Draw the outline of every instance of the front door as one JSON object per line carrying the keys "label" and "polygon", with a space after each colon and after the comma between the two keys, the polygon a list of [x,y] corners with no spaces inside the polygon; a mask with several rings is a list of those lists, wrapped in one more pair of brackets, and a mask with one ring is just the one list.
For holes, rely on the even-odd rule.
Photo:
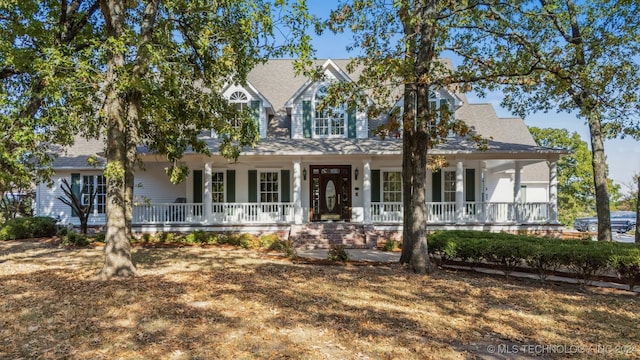
{"label": "front door", "polygon": [[310,218],[314,221],[350,221],[351,215],[351,166],[311,166],[311,205],[312,203]]}

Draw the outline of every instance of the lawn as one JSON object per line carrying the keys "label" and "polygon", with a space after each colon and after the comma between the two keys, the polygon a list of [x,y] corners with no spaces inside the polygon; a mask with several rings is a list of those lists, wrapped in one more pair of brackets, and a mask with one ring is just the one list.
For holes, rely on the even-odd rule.
{"label": "lawn", "polygon": [[561,284],[541,284],[533,280],[506,279],[500,276],[442,270],[427,276],[413,275],[395,263],[386,266],[320,265],[300,264],[268,253],[223,247],[134,248],[133,255],[139,274],[136,278],[103,282],[95,277],[102,264],[101,248],[65,249],[43,240],[0,242],[0,358],[15,359],[434,359],[474,359],[500,352],[500,358],[540,355],[555,358],[597,356],[601,358],[640,358],[640,295],[626,291]]}

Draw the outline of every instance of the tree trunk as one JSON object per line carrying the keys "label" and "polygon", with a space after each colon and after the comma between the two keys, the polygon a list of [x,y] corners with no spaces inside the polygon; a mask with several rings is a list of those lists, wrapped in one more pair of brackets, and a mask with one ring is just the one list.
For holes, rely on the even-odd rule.
{"label": "tree trunk", "polygon": [[[127,225],[127,189],[126,173],[127,163],[127,127],[125,121],[125,108],[123,104],[124,98],[119,92],[117,87],[118,73],[124,67],[125,59],[121,51],[108,50],[107,55],[107,73],[105,81],[106,96],[105,105],[105,113],[107,124],[107,140],[106,149],[107,167],[105,174],[107,181],[107,194],[106,205],[107,227],[104,265],[100,273],[100,278],[107,279],[116,276],[121,277],[135,275],[136,271],[131,259],[131,250],[129,232]],[[101,7],[105,18],[107,34],[117,42],[123,33],[125,1],[121,0],[110,0],[101,2]]]}
{"label": "tree trunk", "polygon": [[592,154],[592,164],[594,175],[594,181],[596,201],[596,207],[598,222],[598,241],[612,241],[609,201],[609,195],[607,177],[607,168],[604,150],[602,128],[600,117],[592,112],[588,116],[588,123],[590,131]]}
{"label": "tree trunk", "polygon": [[424,85],[406,85],[405,90],[404,123],[408,127],[404,128],[403,147],[403,200],[404,210],[403,233],[403,244],[400,262],[409,265],[414,272],[422,274],[431,271],[428,255],[428,248],[426,239],[427,229],[426,202],[426,175],[428,140],[429,135],[424,125],[428,115],[428,87]]}
{"label": "tree trunk", "polygon": [[639,173],[636,177],[636,181],[638,182],[638,191],[636,201],[636,244],[640,244],[640,221],[637,220],[640,220],[640,175]]}

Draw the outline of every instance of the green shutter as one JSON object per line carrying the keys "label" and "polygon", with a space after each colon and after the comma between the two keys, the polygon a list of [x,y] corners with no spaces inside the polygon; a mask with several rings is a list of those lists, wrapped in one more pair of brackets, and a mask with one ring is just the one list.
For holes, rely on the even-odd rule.
{"label": "green shutter", "polygon": [[381,186],[380,181],[380,170],[371,170],[371,201],[374,202],[380,202],[380,198],[381,194],[380,187]]}
{"label": "green shutter", "polygon": [[259,130],[260,121],[259,123],[260,115],[260,100],[251,100],[250,102],[250,106],[252,118],[254,121],[258,129]]}
{"label": "green shutter", "polygon": [[288,170],[281,170],[281,202],[289,202],[291,201],[290,192],[290,171]]}
{"label": "green shutter", "polygon": [[236,174],[235,170],[227,170],[226,175],[227,176],[226,183],[226,202],[230,203],[234,203],[236,201],[235,198],[235,189],[236,185],[235,182]]}
{"label": "green shutter", "polygon": [[311,138],[312,118],[311,100],[304,100],[303,103],[303,134],[305,138]]}
{"label": "green shutter", "polygon": [[257,201],[257,170],[249,170],[248,173],[248,188],[249,194],[248,198],[249,202],[256,203]]}
{"label": "green shutter", "polygon": [[203,197],[203,174],[202,170],[194,170],[193,173],[193,202],[196,203],[202,203]]}
{"label": "green shutter", "polygon": [[442,173],[439,169],[438,171],[432,173],[432,201],[435,202],[442,202]]}
{"label": "green shutter", "polygon": [[[81,197],[82,193],[82,182],[81,177],[79,173],[72,173],[71,176],[71,186],[72,194],[77,197],[78,200],[82,201]],[[72,206],[72,217],[76,217],[79,215],[78,214]]]}
{"label": "green shutter", "polygon": [[348,113],[348,138],[355,138],[357,137],[356,132],[356,116],[355,109],[351,109]]}
{"label": "green shutter", "polygon": [[475,169],[465,169],[465,201],[471,202],[475,201]]}

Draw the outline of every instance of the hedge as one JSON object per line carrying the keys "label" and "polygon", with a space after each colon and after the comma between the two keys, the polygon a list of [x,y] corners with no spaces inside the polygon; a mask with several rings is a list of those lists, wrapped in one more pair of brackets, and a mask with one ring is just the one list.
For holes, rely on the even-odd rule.
{"label": "hedge", "polygon": [[440,266],[454,260],[467,262],[473,268],[484,262],[497,265],[508,276],[516,267],[527,266],[536,271],[541,280],[545,280],[549,275],[560,268],[565,268],[573,272],[582,284],[589,284],[595,277],[608,271],[614,271],[631,289],[640,282],[640,247],[635,244],[608,242],[599,242],[579,240],[563,240],[505,233],[493,233],[478,231],[455,230],[453,231],[439,231],[427,236],[428,250],[433,260]]}
{"label": "hedge", "polygon": [[46,237],[54,236],[56,233],[56,220],[49,217],[22,217],[7,220],[4,224],[0,225],[0,240],[10,240],[31,238]]}

